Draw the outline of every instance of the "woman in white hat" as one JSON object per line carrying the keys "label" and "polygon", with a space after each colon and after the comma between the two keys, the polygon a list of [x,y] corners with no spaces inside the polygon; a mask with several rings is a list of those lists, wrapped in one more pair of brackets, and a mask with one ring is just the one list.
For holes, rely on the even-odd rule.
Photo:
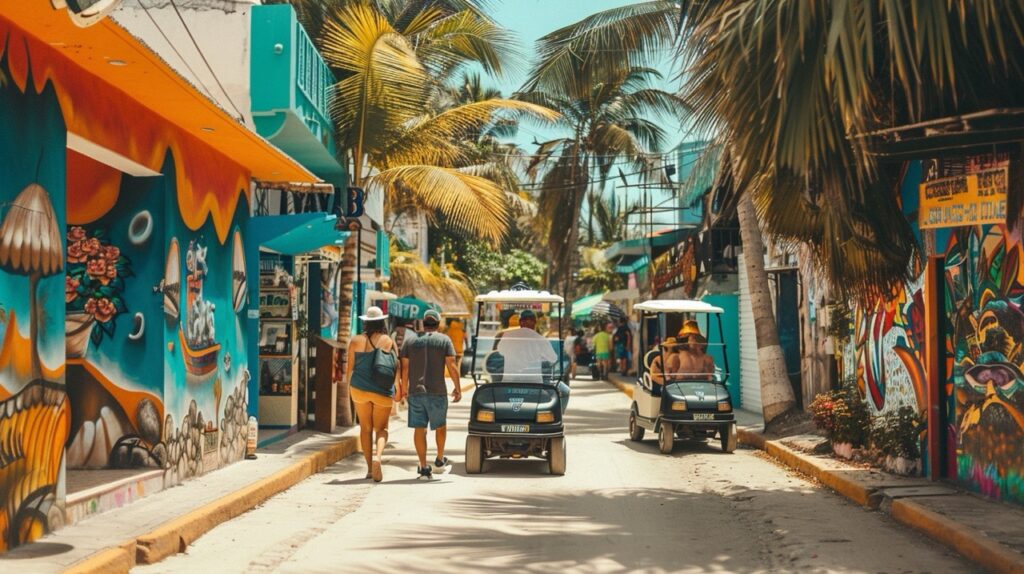
{"label": "woman in white hat", "polygon": [[[390,361],[393,366],[397,366],[397,356],[394,342],[387,334],[387,316],[379,307],[371,306],[360,318],[363,322],[364,332],[352,338],[347,349],[347,378],[349,382],[351,398],[355,404],[360,426],[360,441],[368,469],[366,477],[378,482],[382,481],[382,456],[388,437],[388,423],[393,405],[394,387],[394,370],[389,382],[379,372],[382,363]],[[375,361],[376,351],[384,354]],[[376,450],[372,447],[376,438]]]}

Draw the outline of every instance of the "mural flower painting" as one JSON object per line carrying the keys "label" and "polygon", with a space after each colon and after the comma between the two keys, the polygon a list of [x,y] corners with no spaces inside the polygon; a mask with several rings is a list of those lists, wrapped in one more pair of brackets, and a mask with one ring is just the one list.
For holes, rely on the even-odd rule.
{"label": "mural flower painting", "polygon": [[79,226],[71,226],[67,233],[68,262],[65,289],[65,299],[69,313],[81,312],[91,316],[100,327],[91,331],[92,342],[99,344],[105,336],[113,336],[116,327],[115,316],[127,311],[123,298],[124,279],[133,276],[130,260],[122,254],[117,246],[111,245],[104,230],[88,230]]}

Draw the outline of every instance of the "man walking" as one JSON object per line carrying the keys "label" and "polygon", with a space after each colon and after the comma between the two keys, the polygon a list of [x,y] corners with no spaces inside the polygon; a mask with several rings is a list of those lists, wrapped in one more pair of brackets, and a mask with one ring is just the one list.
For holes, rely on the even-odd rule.
{"label": "man walking", "polygon": [[446,370],[454,386],[453,402],[459,402],[461,398],[459,371],[455,360],[456,352],[451,340],[438,330],[441,320],[439,313],[430,309],[424,314],[424,334],[412,340],[406,340],[400,351],[401,361],[400,387],[404,395],[408,394],[409,410],[408,421],[409,427],[414,429],[414,443],[419,461],[417,472],[420,477],[431,478],[432,468],[427,462],[427,429],[434,430],[437,454],[433,465],[441,469],[449,463],[444,454],[446,435],[446,417],[448,408],[447,391],[444,375]]}

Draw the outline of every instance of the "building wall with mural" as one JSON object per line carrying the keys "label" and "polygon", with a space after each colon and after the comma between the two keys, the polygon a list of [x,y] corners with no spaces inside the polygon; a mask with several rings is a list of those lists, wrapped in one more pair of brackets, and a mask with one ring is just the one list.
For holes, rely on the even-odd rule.
{"label": "building wall with mural", "polygon": [[[34,539],[64,523],[65,477],[68,470],[103,468],[163,468],[167,486],[241,458],[244,450],[248,372],[244,318],[249,303],[242,231],[249,216],[249,173],[222,153],[97,78],[83,73],[67,57],[0,18],[0,181],[0,547],[1,551]],[[68,147],[72,136],[130,161],[142,174],[131,175]]]}
{"label": "building wall with mural", "polygon": [[[992,498],[1024,504],[1024,363],[1024,255],[1019,228],[1012,230],[1005,224],[969,219],[973,214],[997,216],[1003,207],[965,207],[993,197],[1005,201],[1005,179],[998,180],[1009,166],[1006,155],[986,155],[912,164],[906,173],[901,192],[904,211],[918,235],[923,251],[942,257],[942,291],[929,298],[941,304],[940,373],[928,374],[925,365],[925,296],[922,272],[891,300],[877,303],[873,309],[856,309],[852,340],[844,356],[844,374],[853,375],[873,413],[889,413],[907,404],[924,413],[930,400],[939,401],[941,428],[926,430],[941,434],[944,453],[925,452],[925,457],[938,456],[943,475]],[[921,202],[921,190],[933,183],[960,189],[966,197],[980,190],[976,197],[948,201],[938,208]],[[927,397],[928,376],[940,377],[941,397]],[[956,225],[963,220],[978,224]]]}
{"label": "building wall with mural", "polygon": [[0,64],[8,80],[0,85],[0,208],[0,418],[0,552],[38,537],[63,522],[64,442],[68,437],[70,417],[65,382],[63,307],[65,200],[65,122],[53,87],[48,85],[40,89],[19,89],[5,59]]}

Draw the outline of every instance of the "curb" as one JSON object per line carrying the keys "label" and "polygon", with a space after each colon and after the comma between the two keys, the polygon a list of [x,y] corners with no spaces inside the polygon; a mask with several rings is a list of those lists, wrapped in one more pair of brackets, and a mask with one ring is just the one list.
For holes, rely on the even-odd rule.
{"label": "curb", "polygon": [[955,522],[951,522],[943,516],[907,499],[899,499],[892,502],[890,514],[898,522],[915,529],[955,550],[968,559],[994,572],[1007,573],[1024,573],[1024,556],[990,539],[983,533]]}
{"label": "curb", "polygon": [[252,484],[161,525],[151,531],[119,545],[96,553],[69,567],[63,572],[77,574],[102,573],[127,573],[133,567],[140,564],[152,564],[183,551],[198,538],[218,525],[244,513],[273,496],[293,486],[308,477],[323,471],[330,465],[357,452],[358,448],[358,437],[346,436],[338,442],[311,454],[281,470]]}
{"label": "curb", "polygon": [[[975,529],[965,526],[908,499],[895,499],[886,510],[894,520],[921,532],[930,538],[952,549],[971,561],[993,572],[1024,574],[1024,555],[1002,545]],[[775,441],[767,440],[759,434],[738,427],[737,432],[739,442],[764,451],[787,466],[814,478],[837,493],[860,505],[873,510],[879,510],[884,497],[875,489],[844,477],[830,469],[820,467],[811,459]]]}

